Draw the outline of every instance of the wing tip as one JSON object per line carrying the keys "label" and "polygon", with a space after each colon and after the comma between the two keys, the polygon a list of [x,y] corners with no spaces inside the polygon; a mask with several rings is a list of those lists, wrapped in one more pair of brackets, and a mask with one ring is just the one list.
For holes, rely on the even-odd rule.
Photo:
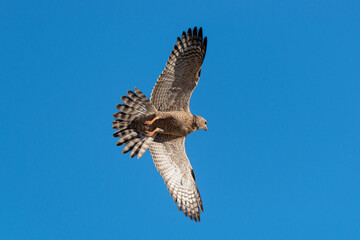
{"label": "wing tip", "polygon": [[198,40],[200,44],[200,45],[204,46],[206,52],[207,41],[207,37],[205,36],[203,36],[203,28],[201,27],[198,28],[196,25],[193,29],[189,28],[188,27],[187,33],[186,35],[184,31],[182,34],[183,43],[186,39],[186,42],[188,42],[192,40]]}
{"label": "wing tip", "polygon": [[193,37],[195,40],[198,36],[197,28],[196,25],[193,29]]}

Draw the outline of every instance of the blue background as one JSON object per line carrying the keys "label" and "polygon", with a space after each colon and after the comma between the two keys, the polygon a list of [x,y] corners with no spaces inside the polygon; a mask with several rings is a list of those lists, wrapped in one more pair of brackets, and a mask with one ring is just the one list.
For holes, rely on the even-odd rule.
{"label": "blue background", "polygon": [[[360,239],[360,163],[360,82],[360,1],[198,1],[0,1],[0,131],[0,239],[207,239]],[[207,118],[209,131],[197,131],[187,138],[186,149],[194,169],[204,205],[200,223],[191,222],[178,211],[153,163],[148,151],[139,161],[121,153],[121,148],[115,146],[111,121],[121,96],[136,86],[149,96],[157,78],[163,69],[172,48],[182,31],[195,26],[202,26],[208,41],[208,49],[199,84],[191,99],[191,111]]]}

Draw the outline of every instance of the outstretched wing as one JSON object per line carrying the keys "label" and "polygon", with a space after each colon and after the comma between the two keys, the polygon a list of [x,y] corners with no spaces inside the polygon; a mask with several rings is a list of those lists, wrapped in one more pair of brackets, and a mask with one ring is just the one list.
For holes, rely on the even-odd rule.
{"label": "outstretched wing", "polygon": [[201,71],[201,67],[205,56],[207,43],[207,38],[202,36],[202,28],[200,28],[198,32],[196,26],[193,30],[189,29],[187,33],[183,32],[182,35],[182,39],[177,38],[177,45],[175,45],[164,70],[159,77],[153,89],[150,100],[154,104],[158,111],[190,111],[189,106],[191,95],[199,80]]}
{"label": "outstretched wing", "polygon": [[185,215],[196,221],[200,221],[200,214],[199,210],[203,213],[203,206],[199,191],[196,185],[194,172],[185,151],[185,137],[176,137],[168,135],[158,134],[150,147],[150,151],[155,165],[157,169],[161,174],[168,189],[175,202],[177,203],[178,209],[183,211]]}

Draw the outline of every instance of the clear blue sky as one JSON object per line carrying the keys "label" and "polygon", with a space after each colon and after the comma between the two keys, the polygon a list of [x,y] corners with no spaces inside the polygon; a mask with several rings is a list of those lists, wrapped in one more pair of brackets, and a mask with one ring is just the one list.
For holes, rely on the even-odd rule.
{"label": "clear blue sky", "polygon": [[[240,239],[360,239],[360,32],[360,5],[359,1],[199,1],[0,1],[0,146],[0,239]],[[209,43],[199,84],[191,99],[191,111],[207,118],[209,131],[198,131],[187,138],[186,149],[194,169],[204,205],[200,224],[184,217],[173,202],[148,152],[139,160],[121,154],[121,148],[115,146],[111,121],[115,106],[126,91],[138,86],[148,97],[157,78],[163,69],[172,48],[182,31],[195,26],[202,26]]]}

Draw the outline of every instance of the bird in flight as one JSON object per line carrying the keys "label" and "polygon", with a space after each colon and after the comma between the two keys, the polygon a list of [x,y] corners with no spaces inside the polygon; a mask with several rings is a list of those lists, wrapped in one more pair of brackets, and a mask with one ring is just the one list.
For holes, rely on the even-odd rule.
{"label": "bird in flight", "polygon": [[206,52],[207,38],[203,36],[202,29],[188,29],[187,33],[183,32],[181,38],[177,37],[177,42],[169,57],[165,68],[159,77],[152,91],[150,100],[137,88],[133,91],[127,91],[127,96],[120,97],[124,104],[119,104],[115,107],[121,112],[114,113],[113,129],[118,129],[112,136],[120,138],[115,145],[125,145],[122,152],[126,153],[131,151],[130,156],[140,158],[149,147],[155,166],[163,178],[171,195],[179,210],[191,219],[200,222],[200,211],[203,212],[203,206],[199,191],[196,184],[194,172],[185,151],[185,139],[188,134],[200,129],[207,131],[207,122],[203,117],[191,114],[189,106],[190,98],[200,78],[201,68]]}

